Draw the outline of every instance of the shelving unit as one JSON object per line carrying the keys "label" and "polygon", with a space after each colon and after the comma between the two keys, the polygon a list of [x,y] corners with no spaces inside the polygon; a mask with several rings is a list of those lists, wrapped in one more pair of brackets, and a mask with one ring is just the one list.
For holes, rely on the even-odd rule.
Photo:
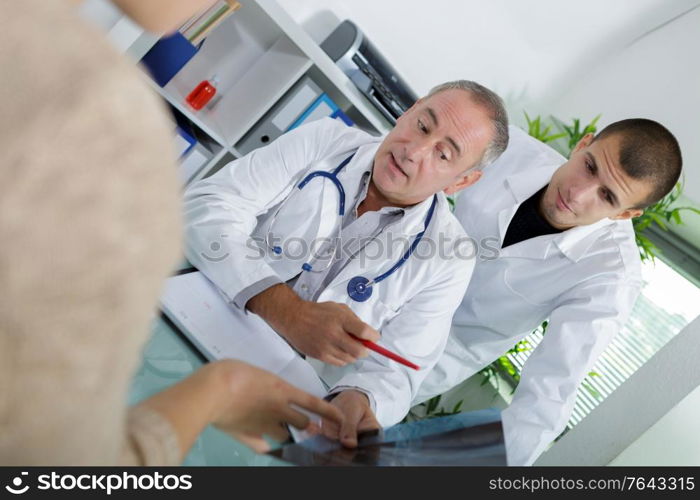
{"label": "shelving unit", "polygon": [[256,61],[235,84],[223,96],[221,100],[208,114],[208,118],[220,128],[227,144],[234,145],[311,66],[311,62],[286,36],[281,36],[279,40]]}
{"label": "shelving unit", "polygon": [[197,172],[193,176],[186,180],[186,184],[198,181],[205,177],[214,173],[227,163],[234,160],[236,157],[228,150],[222,148],[214,157]]}
{"label": "shelving unit", "polygon": [[[153,89],[174,108],[188,119],[201,135],[198,139],[211,153],[211,158],[204,166],[184,181],[190,183],[210,175],[228,162],[240,156],[235,146],[298,80],[307,75],[361,128],[375,135],[388,132],[391,126],[324,52],[275,0],[241,0],[242,7],[225,20],[211,32],[197,52],[163,88],[146,76]],[[158,40],[148,33],[135,33],[128,20],[111,18],[101,23],[114,40],[121,33],[127,34],[114,44],[135,60],[139,60]],[[185,103],[185,97],[202,80],[211,79],[214,74],[218,77],[217,94],[209,104],[197,112]],[[102,0],[89,0],[96,4]]]}

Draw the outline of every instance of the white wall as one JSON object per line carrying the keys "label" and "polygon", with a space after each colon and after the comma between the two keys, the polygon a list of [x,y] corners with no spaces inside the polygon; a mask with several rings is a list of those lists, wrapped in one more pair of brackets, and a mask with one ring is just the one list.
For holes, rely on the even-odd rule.
{"label": "white wall", "polygon": [[692,0],[590,0],[584,4],[551,0],[495,0],[489,1],[419,0],[280,0],[280,4],[319,42],[334,28],[333,20],[352,19],[380,49],[418,93],[424,93],[437,83],[455,78],[467,78],[479,81],[508,97],[524,96],[526,100],[537,99],[559,86],[558,81],[580,65],[579,61],[602,56],[615,50],[654,26],[697,2]]}
{"label": "white wall", "polygon": [[[700,69],[697,50],[700,45],[700,8],[672,20],[700,4],[700,0],[589,0],[585,2],[562,2],[558,0],[494,0],[487,2],[472,0],[279,0],[280,4],[319,42],[342,20],[348,18],[356,22],[418,94],[424,94],[435,84],[452,79],[465,78],[479,81],[502,95],[506,101],[513,123],[523,124],[523,108],[531,114],[555,114],[565,120],[574,116],[587,120],[602,112],[601,125],[624,117],[639,116],[660,120],[679,137],[685,158],[688,198],[700,206],[700,85]],[[685,216],[692,226],[679,232],[700,248],[700,217]]]}
{"label": "white wall", "polygon": [[554,444],[534,464],[540,466],[575,465],[579,466],[644,464],[649,465],[700,465],[700,441],[697,416],[700,409],[700,371],[697,367],[700,356],[700,316],[690,323],[593,410],[590,414]]}
{"label": "white wall", "polygon": [[700,433],[698,433],[698,415],[700,415],[700,387],[698,387],[612,461],[608,465],[623,466],[678,466],[685,465],[700,466]]}
{"label": "white wall", "polygon": [[[592,116],[600,110],[604,113],[600,122],[601,126],[626,117],[642,117],[654,119],[666,125],[677,137],[681,145],[685,163],[685,203],[700,206],[700,104],[700,69],[698,48],[700,44],[700,7],[645,35],[588,71],[581,73],[578,78],[569,85],[562,87],[554,98],[546,100],[542,106],[558,116]],[[685,226],[674,231],[700,249],[700,216],[685,211]]]}

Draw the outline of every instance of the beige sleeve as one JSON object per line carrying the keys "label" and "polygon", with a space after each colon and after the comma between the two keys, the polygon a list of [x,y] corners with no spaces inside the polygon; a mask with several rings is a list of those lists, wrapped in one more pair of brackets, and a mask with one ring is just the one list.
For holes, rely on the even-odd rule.
{"label": "beige sleeve", "polygon": [[169,422],[158,413],[150,409],[139,407],[134,407],[129,410],[127,421],[127,437],[120,461],[124,465],[164,466],[179,465],[182,460],[179,443],[175,433]]}

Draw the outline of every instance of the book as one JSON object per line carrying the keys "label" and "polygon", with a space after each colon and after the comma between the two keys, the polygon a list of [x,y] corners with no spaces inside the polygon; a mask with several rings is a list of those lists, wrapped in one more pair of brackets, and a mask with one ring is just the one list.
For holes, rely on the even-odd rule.
{"label": "book", "polygon": [[253,313],[241,311],[228,304],[214,284],[200,272],[193,270],[166,279],[165,290],[160,299],[162,311],[172,322],[178,333],[186,337],[207,360],[226,359],[236,359],[244,361],[278,375],[289,383],[316,396],[322,397],[326,395],[326,389],[311,365],[299,356],[281,336],[274,331],[263,319]]}
{"label": "book", "polygon": [[204,11],[192,17],[180,27],[178,31],[189,41],[194,45],[197,46],[208,36],[211,31],[232,14],[241,7],[240,3],[234,0],[220,0]]}

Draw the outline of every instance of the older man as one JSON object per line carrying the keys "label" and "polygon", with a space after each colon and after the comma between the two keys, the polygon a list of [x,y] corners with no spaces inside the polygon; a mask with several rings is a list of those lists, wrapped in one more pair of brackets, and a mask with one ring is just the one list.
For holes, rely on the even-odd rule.
{"label": "older man", "polygon": [[[396,423],[406,414],[418,387],[444,348],[454,311],[467,286],[474,262],[469,253],[456,253],[466,236],[444,198],[478,181],[481,166],[494,160],[507,146],[507,118],[501,100],[489,90],[473,82],[459,81],[441,85],[407,111],[383,140],[326,118],[292,131],[270,145],[229,164],[217,174],[190,187],[185,198],[188,259],[218,286],[232,306],[258,314],[297,350],[324,363],[314,363],[335,404],[347,415],[339,436],[345,445],[354,446],[358,429]],[[380,340],[382,344],[421,366],[417,372],[376,354],[369,354],[357,339]]]}

